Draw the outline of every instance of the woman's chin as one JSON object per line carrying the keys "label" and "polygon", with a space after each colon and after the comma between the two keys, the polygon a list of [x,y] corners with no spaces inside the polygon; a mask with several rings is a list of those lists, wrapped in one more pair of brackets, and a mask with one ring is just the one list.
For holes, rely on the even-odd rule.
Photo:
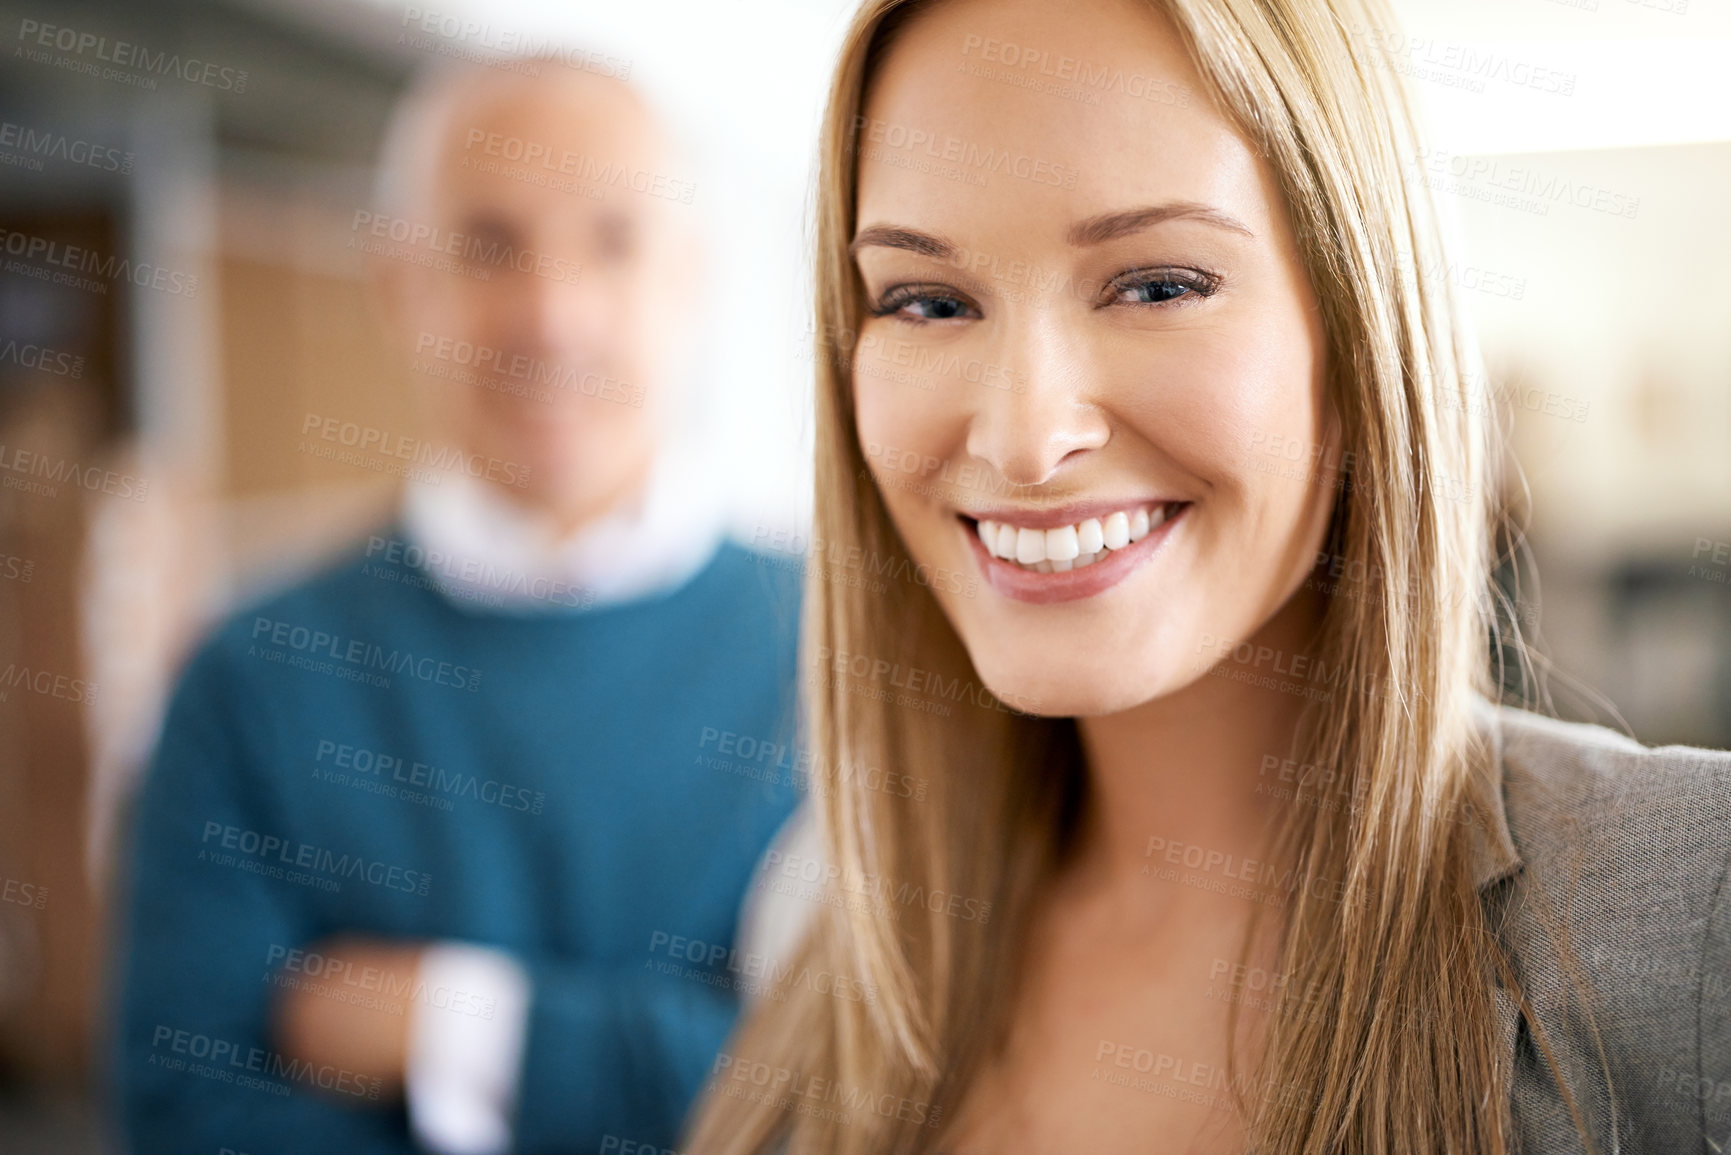
{"label": "woman's chin", "polygon": [[981,671],[982,684],[997,697],[1020,712],[1042,717],[1093,717],[1110,715],[1136,707],[1171,690],[1168,679],[1152,676],[1127,677],[1098,667],[1079,674],[1052,668]]}

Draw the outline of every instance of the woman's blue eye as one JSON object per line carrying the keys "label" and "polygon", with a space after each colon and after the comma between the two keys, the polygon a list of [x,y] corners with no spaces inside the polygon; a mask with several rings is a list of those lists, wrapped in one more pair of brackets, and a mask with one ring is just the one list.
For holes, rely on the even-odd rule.
{"label": "woman's blue eye", "polygon": [[1130,284],[1120,290],[1118,299],[1124,303],[1141,304],[1155,304],[1173,300],[1195,291],[1192,286],[1171,280],[1161,279],[1154,279]]}
{"label": "woman's blue eye", "polygon": [[965,316],[969,308],[967,303],[955,297],[938,294],[902,291],[889,293],[873,311],[876,316],[900,315],[906,318],[922,321],[935,321],[955,319]]}
{"label": "woman's blue eye", "polygon": [[1107,290],[1106,304],[1157,305],[1194,297],[1200,299],[1210,297],[1219,286],[1219,277],[1196,270],[1167,269],[1130,270],[1114,281]]}
{"label": "woman's blue eye", "polygon": [[922,311],[917,314],[927,319],[952,319],[963,314],[966,308],[963,303],[952,298],[934,297],[923,297],[907,303],[906,307],[914,307]]}

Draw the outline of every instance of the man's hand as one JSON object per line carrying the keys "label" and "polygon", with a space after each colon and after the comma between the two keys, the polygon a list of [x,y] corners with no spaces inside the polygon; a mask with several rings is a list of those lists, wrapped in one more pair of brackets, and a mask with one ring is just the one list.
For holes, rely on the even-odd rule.
{"label": "man's hand", "polygon": [[298,969],[292,955],[282,974],[272,1018],[277,1045],[284,1054],[316,1066],[329,1065],[381,1083],[379,1102],[393,1101],[400,1095],[405,1075],[410,1015],[415,1011],[412,997],[424,942],[339,935],[307,946],[304,958],[319,956],[315,975],[303,964]]}

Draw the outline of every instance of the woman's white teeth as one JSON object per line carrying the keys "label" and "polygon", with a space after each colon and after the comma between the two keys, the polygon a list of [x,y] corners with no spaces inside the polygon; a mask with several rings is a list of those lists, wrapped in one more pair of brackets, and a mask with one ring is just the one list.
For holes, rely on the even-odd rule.
{"label": "woman's white teeth", "polygon": [[1170,507],[1143,507],[1127,512],[1115,512],[1103,519],[1089,518],[1080,523],[1042,530],[983,520],[977,523],[977,533],[982,543],[992,555],[1041,573],[1063,572],[1093,564],[1108,553],[1140,540],[1165,520]]}
{"label": "woman's white teeth", "polygon": [[1107,549],[1120,549],[1129,544],[1129,520],[1126,514],[1118,511],[1108,516],[1102,526],[1102,540]]}

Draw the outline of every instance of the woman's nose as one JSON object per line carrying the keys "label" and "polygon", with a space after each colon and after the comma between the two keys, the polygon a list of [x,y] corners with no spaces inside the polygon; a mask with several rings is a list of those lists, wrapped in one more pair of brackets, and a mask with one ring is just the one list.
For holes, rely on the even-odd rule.
{"label": "woman's nose", "polygon": [[979,388],[965,446],[970,455],[991,465],[1008,482],[1021,487],[1048,482],[1065,461],[1106,445],[1112,430],[1104,412],[1090,400],[1088,385],[1091,376],[1084,342],[1069,333],[1057,310],[1038,310],[1018,322],[1013,333],[994,343],[993,356],[1006,358],[1011,389]]}

